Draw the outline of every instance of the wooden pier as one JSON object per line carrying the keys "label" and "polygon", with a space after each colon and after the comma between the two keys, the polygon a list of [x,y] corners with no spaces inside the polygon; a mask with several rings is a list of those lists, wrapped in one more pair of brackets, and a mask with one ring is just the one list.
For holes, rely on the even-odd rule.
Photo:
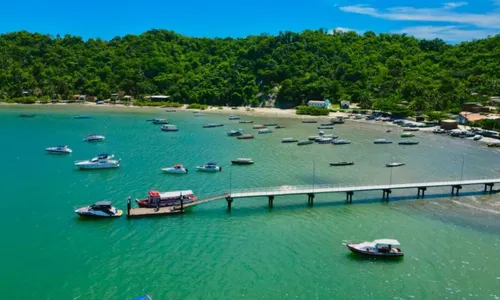
{"label": "wooden pier", "polygon": [[478,185],[484,185],[484,192],[492,193],[494,184],[500,184],[500,178],[494,179],[483,179],[471,180],[449,181],[425,182],[416,183],[396,184],[368,185],[309,185],[285,186],[262,188],[255,188],[235,190],[228,193],[223,193],[212,196],[187,204],[182,203],[178,206],[154,208],[131,208],[130,197],[127,204],[127,217],[142,217],[172,215],[184,213],[187,208],[200,204],[225,199],[226,201],[228,210],[231,210],[233,200],[239,198],[245,198],[268,197],[268,207],[273,208],[275,196],[300,195],[306,195],[310,206],[314,205],[314,199],[316,194],[334,193],[346,193],[346,203],[352,203],[354,192],[378,191],[382,191],[382,200],[389,201],[389,196],[393,190],[412,189],[417,189],[417,198],[423,198],[428,188],[439,187],[451,187],[451,196],[459,196],[459,193],[463,186]]}

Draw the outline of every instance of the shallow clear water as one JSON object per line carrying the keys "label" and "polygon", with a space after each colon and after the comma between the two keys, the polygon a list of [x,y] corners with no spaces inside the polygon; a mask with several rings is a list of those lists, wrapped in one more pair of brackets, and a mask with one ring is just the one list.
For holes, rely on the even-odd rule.
{"label": "shallow clear water", "polygon": [[[273,210],[268,209],[266,198],[236,199],[231,212],[227,212],[225,200],[204,204],[181,216],[145,219],[81,220],[73,212],[74,208],[107,198],[124,210],[127,196],[144,197],[149,189],[168,190],[191,189],[200,197],[232,189],[297,184],[376,184],[390,183],[391,174],[385,163],[403,160],[408,165],[392,170],[392,184],[418,181],[472,179],[499,176],[499,151],[470,140],[458,139],[417,132],[418,146],[374,145],[373,140],[380,137],[399,141],[400,129],[386,134],[386,127],[350,122],[327,131],[353,141],[349,146],[318,145],[300,146],[280,143],[284,137],[306,138],[317,133],[316,124],[303,124],[299,121],[248,117],[258,123],[279,123],[289,126],[266,135],[257,135],[251,124],[239,124],[222,115],[193,116],[191,112],[111,112],[104,109],[56,107],[0,108],[0,133],[2,137],[0,180],[4,213],[0,219],[4,244],[0,248],[0,292],[5,298],[22,299],[129,299],[148,292],[154,299],[358,299],[463,298],[492,299],[500,296],[500,196],[482,194],[482,186],[464,187],[461,198],[449,198],[450,188],[429,189],[424,200],[415,200],[416,190],[393,191],[390,203],[381,203],[381,192],[355,193],[352,204],[344,204],[345,194],[316,195],[314,207],[307,207],[306,196],[276,197]],[[348,240],[360,241],[386,237],[399,239],[406,255],[402,261],[375,261],[352,256],[341,242]],[[114,153],[123,162],[118,170],[76,171],[72,161],[90,158],[102,152]],[[163,116],[180,128],[179,132],[165,132],[144,120]],[[161,174],[160,168],[182,162],[191,171],[181,176]],[[58,144],[68,144],[74,153],[66,156],[48,155],[42,149]],[[219,173],[197,173],[194,166],[215,160],[224,170]],[[238,128],[257,137],[253,140],[239,140],[225,135],[228,130]],[[104,143],[86,144],[83,139],[89,132],[107,136]],[[250,156],[256,163],[251,166],[231,166],[230,159]],[[352,167],[329,167],[328,161],[355,160]],[[20,111],[27,112],[38,110],[36,118],[26,119],[17,116]],[[93,119],[76,121],[72,116],[79,113],[91,114]],[[225,123],[225,127],[202,129],[205,123]]]}

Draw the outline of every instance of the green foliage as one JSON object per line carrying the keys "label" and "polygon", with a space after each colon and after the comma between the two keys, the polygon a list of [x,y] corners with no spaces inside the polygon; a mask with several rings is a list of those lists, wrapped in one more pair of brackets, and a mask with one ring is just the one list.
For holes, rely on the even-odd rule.
{"label": "green foliage", "polygon": [[[500,56],[500,35],[450,46],[441,40],[419,40],[405,35],[368,33],[361,35],[351,32],[330,34],[323,30],[307,30],[300,33],[282,32],[274,36],[270,35],[251,36],[244,38],[201,38],[187,37],[167,30],[152,30],[139,35],[128,35],[107,41],[96,39],[85,40],[76,36],[53,37],[35,33],[17,32],[0,35],[0,95],[5,99],[21,97],[23,90],[59,99],[71,99],[73,94],[88,94],[103,100],[118,92],[139,98],[144,95],[167,94],[174,101],[182,103],[202,103],[213,106],[235,106],[246,105],[257,106],[266,99],[273,98],[278,107],[286,108],[302,105],[309,100],[329,99],[333,104],[345,99],[358,103],[361,108],[384,107],[403,112],[458,110],[466,101],[485,101],[477,95],[500,95],[498,60]],[[403,101],[408,102],[407,110],[395,107]]]}
{"label": "green foliage", "polygon": [[449,118],[448,115],[448,114],[442,112],[436,111],[432,112],[428,112],[426,113],[428,120],[433,121],[439,121],[444,120]]}
{"label": "green foliage", "polygon": [[305,115],[320,116],[329,115],[330,110],[326,108],[322,108],[313,106],[298,106],[296,109],[296,114],[299,115]]}
{"label": "green foliage", "polygon": [[208,108],[208,105],[196,103],[193,103],[189,105],[188,104],[187,109],[197,109],[204,110]]}
{"label": "green foliage", "polygon": [[479,121],[474,123],[472,126],[476,127],[480,127],[487,130],[500,130],[500,120],[488,119],[483,119]]}
{"label": "green foliage", "polygon": [[136,101],[135,100],[134,105],[138,106],[142,106],[161,107],[182,107],[183,105],[183,104],[176,102],[165,102],[147,101]]}

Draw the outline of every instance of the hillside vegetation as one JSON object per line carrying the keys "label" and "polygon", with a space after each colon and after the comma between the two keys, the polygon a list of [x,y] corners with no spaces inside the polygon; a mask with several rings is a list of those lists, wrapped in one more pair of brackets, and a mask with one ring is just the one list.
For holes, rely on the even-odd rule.
{"label": "hillside vegetation", "polygon": [[411,110],[428,111],[457,109],[475,93],[493,95],[500,95],[500,36],[454,45],[447,44],[440,40],[420,40],[403,35],[366,33],[361,36],[353,32],[328,34],[325,30],[305,31],[301,33],[285,32],[275,36],[262,35],[236,39],[231,38],[219,39],[186,37],[167,30],[152,30],[139,35],[129,35],[106,41],[99,39],[84,40],[76,36],[53,37],[36,33],[18,32],[0,35],[0,98],[21,98],[23,90],[36,91],[38,95],[67,99],[74,94],[94,95],[101,99],[109,98],[111,93],[119,91],[138,97],[159,93],[170,95],[172,101],[184,103],[200,103],[210,105],[257,105],[274,92],[277,107],[292,107],[300,105],[311,99],[327,98],[334,103],[344,99],[358,102],[362,106],[389,110],[402,101],[406,101]]}

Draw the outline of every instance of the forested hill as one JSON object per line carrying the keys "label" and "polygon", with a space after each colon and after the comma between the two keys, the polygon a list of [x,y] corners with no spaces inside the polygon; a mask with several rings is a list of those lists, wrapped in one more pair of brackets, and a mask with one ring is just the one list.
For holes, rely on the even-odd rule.
{"label": "forested hill", "polygon": [[195,102],[213,105],[255,103],[259,95],[277,94],[277,104],[281,106],[296,106],[309,99],[352,100],[368,107],[408,101],[411,108],[418,110],[441,110],[455,108],[470,98],[472,93],[500,95],[500,36],[454,45],[447,44],[440,40],[420,40],[403,35],[366,33],[362,35],[351,32],[330,34],[323,30],[305,31],[301,33],[285,32],[275,36],[264,35],[235,39],[231,38],[215,39],[186,37],[167,30],[152,30],[139,35],[129,35],[106,41],[99,39],[84,40],[75,36],[54,37],[33,33],[19,32],[0,35],[0,98],[20,97],[23,90],[41,90],[41,95],[59,95],[65,99],[73,94],[94,95],[101,99],[109,98],[110,94],[119,91],[136,96],[159,93],[170,95],[174,101],[189,103]]}

